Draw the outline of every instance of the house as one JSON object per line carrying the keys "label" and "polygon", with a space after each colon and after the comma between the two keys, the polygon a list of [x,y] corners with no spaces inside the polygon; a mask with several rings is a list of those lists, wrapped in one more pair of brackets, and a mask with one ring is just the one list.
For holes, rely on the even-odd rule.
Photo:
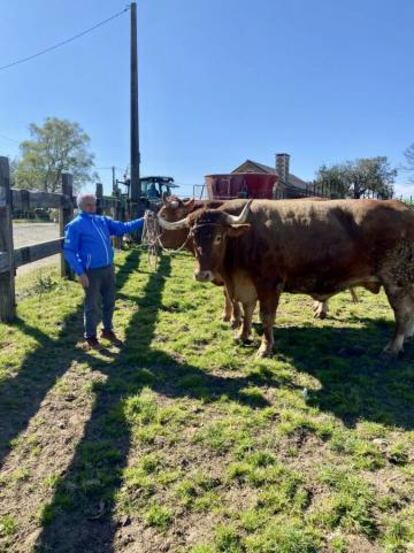
{"label": "house", "polygon": [[311,195],[311,191],[310,184],[291,173],[289,169],[290,161],[290,155],[285,153],[280,153],[275,155],[275,166],[273,167],[251,160],[247,160],[233,170],[232,173],[249,172],[269,174],[276,174],[280,177],[273,195],[276,198],[296,198]]}

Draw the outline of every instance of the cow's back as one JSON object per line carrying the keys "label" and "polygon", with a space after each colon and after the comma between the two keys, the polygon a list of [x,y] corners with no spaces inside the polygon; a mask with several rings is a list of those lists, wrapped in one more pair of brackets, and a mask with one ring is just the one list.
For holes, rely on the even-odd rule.
{"label": "cow's back", "polygon": [[227,262],[229,271],[242,267],[258,278],[277,278],[286,283],[286,289],[308,292],[312,290],[319,290],[321,294],[343,288],[364,278],[369,279],[375,274],[376,268],[388,251],[402,240],[414,240],[414,215],[404,205],[397,201],[357,200],[306,201],[294,200],[257,200],[252,203],[248,221],[252,226],[250,232],[240,239],[229,240]]}

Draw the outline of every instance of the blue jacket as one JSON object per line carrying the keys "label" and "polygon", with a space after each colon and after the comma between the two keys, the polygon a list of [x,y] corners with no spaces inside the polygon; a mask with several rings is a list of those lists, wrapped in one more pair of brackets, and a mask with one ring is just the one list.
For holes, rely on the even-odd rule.
{"label": "blue jacket", "polygon": [[63,250],[65,259],[76,274],[80,275],[89,269],[94,269],[107,266],[112,264],[114,256],[114,252],[110,238],[112,236],[119,236],[142,229],[144,222],[144,218],[137,219],[126,223],[114,220],[109,217],[81,212],[65,227],[65,233]]}

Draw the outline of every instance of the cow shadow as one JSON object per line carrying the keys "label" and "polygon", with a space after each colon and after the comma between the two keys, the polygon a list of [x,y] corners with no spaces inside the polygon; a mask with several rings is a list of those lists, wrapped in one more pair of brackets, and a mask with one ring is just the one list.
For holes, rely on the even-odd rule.
{"label": "cow shadow", "polygon": [[408,343],[402,356],[397,359],[382,356],[382,349],[392,335],[393,324],[380,319],[357,318],[363,328],[329,327],[318,328],[314,326],[304,327],[277,328],[275,333],[278,355],[292,363],[300,371],[310,374],[320,382],[320,389],[308,391],[308,404],[330,413],[341,419],[346,426],[353,427],[360,419],[412,431],[414,425],[414,343]]}
{"label": "cow shadow", "polygon": [[119,523],[115,520],[114,511],[117,494],[122,483],[123,470],[127,465],[132,439],[132,430],[123,408],[128,399],[138,397],[144,387],[166,398],[192,398],[208,402],[220,401],[224,395],[233,401],[259,410],[270,405],[264,397],[252,396],[243,390],[253,383],[276,387],[284,385],[275,375],[267,373],[251,376],[216,376],[189,364],[178,362],[175,358],[152,345],[159,313],[162,306],[162,293],[171,269],[170,258],[163,255],[156,272],[150,274],[146,285],[136,297],[129,294],[124,298],[135,302],[136,311],[128,325],[124,350],[116,361],[100,365],[99,370],[107,376],[106,381],[95,386],[95,399],[93,411],[86,425],[83,437],[77,448],[70,465],[56,488],[52,502],[44,511],[42,532],[36,544],[36,552],[77,553],[82,550],[91,553],[113,553],[115,535]]}

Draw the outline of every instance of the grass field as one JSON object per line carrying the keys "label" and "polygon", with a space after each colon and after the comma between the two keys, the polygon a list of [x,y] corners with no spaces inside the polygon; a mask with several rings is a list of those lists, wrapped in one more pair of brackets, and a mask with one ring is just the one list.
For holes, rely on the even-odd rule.
{"label": "grass field", "polygon": [[391,313],[384,296],[360,292],[361,302],[353,305],[347,292],[332,300],[330,319],[313,321],[310,298],[284,295],[279,310],[276,333],[278,351],[273,359],[256,360],[254,354],[259,342],[260,324],[255,324],[255,342],[250,348],[237,345],[228,326],[221,321],[222,290],[193,281],[193,259],[185,255],[162,258],[157,271],[150,269],[146,254],[132,249],[117,256],[118,297],[114,323],[127,344],[121,352],[111,347],[101,354],[83,352],[78,343],[82,325],[82,291],[77,283],[62,281],[52,272],[38,273],[20,284],[17,323],[0,327],[0,551],[49,553],[156,553],[164,551],[186,553],[339,553],[414,552],[414,347],[410,343],[400,361],[386,361],[379,356],[392,330]]}

